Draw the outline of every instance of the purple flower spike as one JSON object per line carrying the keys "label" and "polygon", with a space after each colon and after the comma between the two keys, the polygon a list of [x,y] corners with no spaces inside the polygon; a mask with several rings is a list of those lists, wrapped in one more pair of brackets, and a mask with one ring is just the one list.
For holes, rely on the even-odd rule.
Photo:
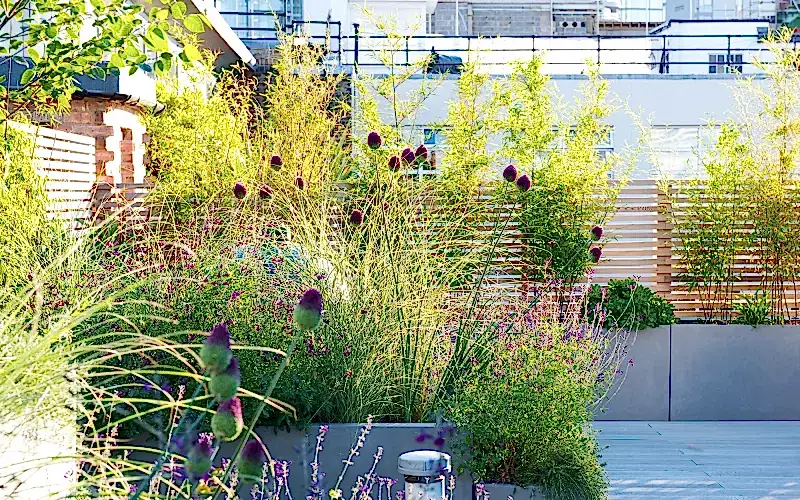
{"label": "purple flower spike", "polygon": [[195,480],[203,476],[209,472],[211,468],[211,458],[213,454],[213,445],[210,439],[199,438],[194,444],[191,450],[189,451],[185,465],[186,471],[191,479]]}
{"label": "purple flower spike", "polygon": [[211,427],[215,436],[224,441],[231,441],[237,439],[243,428],[242,406],[238,396],[220,403],[215,414],[213,416],[211,422]]}
{"label": "purple flower spike", "polygon": [[368,134],[367,143],[370,148],[374,150],[379,149],[382,144],[382,139],[380,135],[377,131],[373,131]]}
{"label": "purple flower spike", "polygon": [[359,225],[363,223],[364,218],[363,213],[362,211],[358,209],[354,209],[351,213],[349,219],[350,224],[355,225]]}
{"label": "purple flower spike", "polygon": [[389,169],[396,172],[400,169],[401,161],[399,157],[397,156],[393,156],[388,160],[388,165]]}
{"label": "purple flower spike", "polygon": [[599,262],[599,261],[602,256],[602,249],[599,247],[592,247],[589,251],[592,261],[596,263]]}
{"label": "purple flower spike", "polygon": [[213,328],[210,335],[205,341],[201,349],[200,354],[201,360],[206,370],[212,373],[219,373],[226,369],[232,360],[232,353],[230,347],[230,334],[226,323],[220,323]]}
{"label": "purple flower spike", "polygon": [[262,445],[256,439],[251,439],[243,446],[238,465],[239,476],[246,480],[253,481],[260,481],[263,471],[263,467],[266,460],[266,455]]}
{"label": "purple flower spike", "polygon": [[282,157],[276,154],[271,157],[270,161],[270,165],[272,169],[279,170],[283,166],[283,162]]}
{"label": "purple flower spike", "polygon": [[295,180],[295,184],[298,189],[300,190],[304,190],[305,185],[305,181],[304,180],[301,176],[297,176]]}
{"label": "purple flower spike", "polygon": [[240,385],[241,379],[241,375],[236,358],[232,358],[229,365],[225,371],[211,376],[209,383],[209,390],[219,402],[233,398],[236,394]]}
{"label": "purple flower spike", "polygon": [[264,184],[260,187],[259,192],[259,196],[262,200],[270,198],[273,194],[273,191],[271,187],[266,184]]}
{"label": "purple flower spike", "polygon": [[415,156],[417,160],[422,161],[427,160],[428,156],[428,150],[425,145],[420,145],[416,150],[415,152]]}
{"label": "purple flower spike", "polygon": [[233,190],[234,196],[238,199],[242,199],[246,196],[247,192],[246,186],[242,183],[241,182],[237,182],[234,187]]}
{"label": "purple flower spike", "polygon": [[306,331],[315,329],[320,324],[322,309],[322,297],[319,291],[314,288],[309,288],[303,295],[298,304],[294,307],[293,318],[296,325],[300,330]]}
{"label": "purple flower spike", "polygon": [[526,175],[521,175],[516,181],[516,185],[519,190],[523,192],[527,192],[531,186],[531,182],[530,178]]}
{"label": "purple flower spike", "polygon": [[595,241],[597,241],[601,239],[604,233],[604,231],[603,227],[599,225],[595,225],[591,230],[592,236]]}
{"label": "purple flower spike", "polygon": [[512,164],[510,164],[504,169],[502,174],[504,179],[508,182],[514,182],[517,178],[518,173],[516,167]]}
{"label": "purple flower spike", "polygon": [[406,148],[402,151],[401,156],[401,158],[404,164],[409,164],[413,163],[416,157],[414,151],[410,148]]}

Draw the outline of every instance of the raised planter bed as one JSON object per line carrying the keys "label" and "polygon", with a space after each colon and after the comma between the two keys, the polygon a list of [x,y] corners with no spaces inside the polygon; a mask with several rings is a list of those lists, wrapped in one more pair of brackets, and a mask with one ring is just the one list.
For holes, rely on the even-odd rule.
{"label": "raised planter bed", "polygon": [[800,420],[800,338],[800,326],[766,326],[755,328],[745,325],[678,324],[639,332],[629,350],[629,357],[634,361],[634,366],[625,366],[625,379],[614,396],[606,403],[607,411],[596,416],[600,420]]}

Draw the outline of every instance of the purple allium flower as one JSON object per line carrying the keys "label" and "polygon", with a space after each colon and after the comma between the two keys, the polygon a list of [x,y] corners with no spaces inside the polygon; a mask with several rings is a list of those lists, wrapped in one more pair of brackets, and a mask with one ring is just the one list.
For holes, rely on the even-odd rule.
{"label": "purple allium flower", "polygon": [[388,161],[388,165],[389,169],[396,172],[400,169],[401,161],[399,157],[397,156],[392,156]]}
{"label": "purple allium flower", "polygon": [[241,402],[238,397],[234,397],[219,404],[216,412],[213,416],[211,422],[211,427],[215,436],[224,441],[231,441],[236,439],[242,431],[243,427],[242,407]]}
{"label": "purple allium flower", "polygon": [[234,196],[238,199],[242,199],[246,196],[247,192],[246,186],[242,183],[241,182],[237,182],[234,186],[233,190]]}
{"label": "purple allium flower", "polygon": [[432,438],[433,437],[424,430],[421,430],[419,434],[415,437],[415,441],[418,443],[423,443],[428,439]]}
{"label": "purple allium flower", "polygon": [[322,297],[319,291],[314,288],[309,288],[303,295],[299,302],[294,308],[293,317],[295,325],[301,330],[306,331],[315,329],[320,324],[322,309]]}
{"label": "purple allium flower", "polygon": [[502,175],[505,180],[509,182],[514,182],[517,178],[518,173],[516,168],[513,164],[509,164],[503,171]]}
{"label": "purple allium flower", "polygon": [[591,233],[594,240],[597,241],[601,239],[604,233],[604,231],[603,227],[599,225],[595,225],[591,230]]}
{"label": "purple allium flower", "polygon": [[415,155],[414,151],[410,148],[405,148],[401,154],[401,158],[404,164],[410,164],[414,162],[416,156]]}
{"label": "purple allium flower", "polygon": [[428,150],[425,145],[419,145],[415,152],[415,158],[420,161],[423,161],[428,159]]}
{"label": "purple allium flower", "polygon": [[440,435],[435,439],[434,440],[434,446],[438,447],[436,448],[441,448],[444,446],[445,442],[445,441],[444,437]]}
{"label": "purple allium flower", "polygon": [[589,251],[592,261],[596,263],[599,262],[599,261],[602,256],[602,249],[599,247],[592,247]]}
{"label": "purple allium flower", "polygon": [[186,470],[190,478],[194,480],[203,476],[209,472],[211,468],[211,459],[213,452],[213,445],[209,439],[199,438],[193,445],[191,450],[189,451],[185,465]]}
{"label": "purple allium flower", "polygon": [[516,186],[520,191],[525,192],[529,190],[531,186],[531,181],[528,175],[521,175],[516,181]]}
{"label": "purple allium flower", "polygon": [[271,187],[266,184],[264,184],[260,187],[259,192],[259,196],[262,200],[270,198],[273,194],[273,191]]}
{"label": "purple allium flower", "polygon": [[225,371],[220,373],[216,373],[211,376],[209,383],[209,389],[218,401],[222,401],[230,399],[235,396],[240,385],[241,379],[240,372],[236,358],[232,358],[229,365]]}
{"label": "purple allium flower", "polygon": [[303,190],[305,186],[305,182],[303,178],[301,176],[297,176],[295,180],[295,184],[298,189]]}
{"label": "purple allium flower", "polygon": [[277,155],[272,155],[272,156],[270,160],[270,165],[273,169],[278,170],[283,166],[283,161],[281,157],[281,156]]}
{"label": "purple allium flower", "polygon": [[230,363],[233,356],[230,347],[230,334],[227,325],[223,322],[214,327],[202,347],[200,353],[201,360],[206,370],[212,373],[218,373],[224,370]]}
{"label": "purple allium flower", "polygon": [[354,209],[351,213],[349,219],[350,224],[355,225],[359,225],[363,223],[364,218],[363,213],[362,211],[358,209]]}
{"label": "purple allium flower", "polygon": [[254,439],[250,439],[243,447],[238,463],[238,469],[240,477],[246,480],[253,481],[260,481],[263,471],[263,466],[266,460],[266,454],[260,442]]}
{"label": "purple allium flower", "polygon": [[367,141],[368,146],[372,149],[375,150],[380,148],[382,144],[382,139],[380,135],[377,131],[373,131],[368,134]]}

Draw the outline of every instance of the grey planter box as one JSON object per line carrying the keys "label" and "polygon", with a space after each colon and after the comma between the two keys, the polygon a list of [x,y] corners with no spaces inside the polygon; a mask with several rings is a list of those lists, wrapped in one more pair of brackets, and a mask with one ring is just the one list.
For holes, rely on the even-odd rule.
{"label": "grey planter box", "polygon": [[[638,420],[665,421],[669,419],[670,348],[670,326],[663,326],[631,334],[627,347],[627,353],[620,369],[624,372],[616,376],[614,384],[611,388],[607,398],[601,402],[601,411],[596,414],[596,420]],[[633,360],[632,366],[627,363],[629,359]]]}
{"label": "grey planter box", "polygon": [[732,420],[800,420],[800,338],[800,326],[767,326],[755,328],[745,325],[718,325],[678,324],[640,331],[629,345],[628,357],[635,361],[633,366],[623,365],[624,374],[616,380],[610,399],[601,403],[607,409],[596,416],[597,420],[653,420],[657,421]]}
{"label": "grey planter box", "polygon": [[[536,487],[522,488],[512,484],[491,483],[487,483],[482,485],[476,485],[476,500],[504,500],[508,499],[519,500],[545,500],[546,498],[540,489]],[[477,492],[480,486],[485,493],[482,495]]]}
{"label": "grey planter box", "polygon": [[684,325],[672,326],[671,420],[800,420],[800,326],[767,326],[755,328],[745,325]]}

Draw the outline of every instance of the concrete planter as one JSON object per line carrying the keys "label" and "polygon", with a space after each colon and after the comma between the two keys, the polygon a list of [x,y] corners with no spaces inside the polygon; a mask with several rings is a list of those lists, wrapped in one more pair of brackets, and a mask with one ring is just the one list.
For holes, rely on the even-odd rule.
{"label": "concrete planter", "polygon": [[[596,420],[635,420],[666,421],[669,417],[670,346],[670,325],[644,330],[630,336],[627,353],[620,369],[624,372],[616,376],[614,384],[610,390],[607,398],[601,402],[602,411],[596,414]],[[632,366],[627,363],[628,359],[634,360]]]}
{"label": "concrete planter", "polygon": [[597,420],[800,420],[800,364],[800,326],[766,326],[755,328],[745,325],[720,325],[678,324],[639,332],[629,347],[628,357],[634,361],[633,366],[623,366],[624,374],[620,376],[609,400],[603,403],[607,410],[597,415]]}
{"label": "concrete planter", "polygon": [[745,325],[695,325],[683,324],[672,326],[671,413],[671,420],[800,420],[800,326],[767,326],[755,328]]}
{"label": "concrete planter", "polygon": [[477,500],[504,500],[508,499],[519,500],[545,500],[546,498],[540,489],[536,487],[523,488],[512,484],[490,483],[475,485],[475,494],[474,498]]}

